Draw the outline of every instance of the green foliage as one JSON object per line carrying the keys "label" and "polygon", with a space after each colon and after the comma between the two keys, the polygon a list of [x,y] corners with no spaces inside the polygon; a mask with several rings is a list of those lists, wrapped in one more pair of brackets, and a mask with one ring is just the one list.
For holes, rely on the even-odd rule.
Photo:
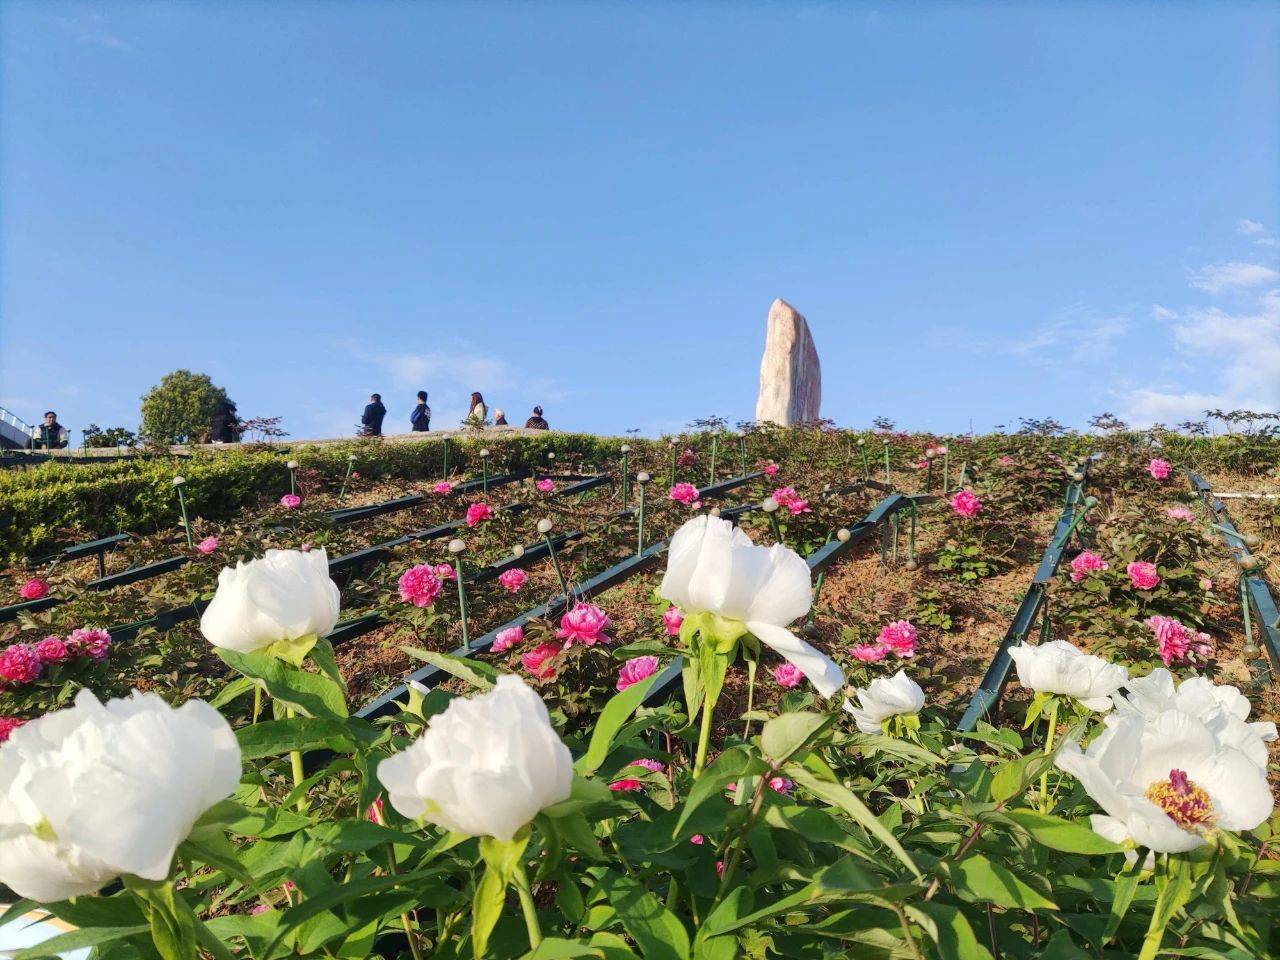
{"label": "green foliage", "polygon": [[225,389],[214,384],[208,375],[180,369],[165,375],[158,384],[142,397],[141,432],[151,443],[172,444],[196,441],[208,432],[212,415],[217,404],[228,399]]}

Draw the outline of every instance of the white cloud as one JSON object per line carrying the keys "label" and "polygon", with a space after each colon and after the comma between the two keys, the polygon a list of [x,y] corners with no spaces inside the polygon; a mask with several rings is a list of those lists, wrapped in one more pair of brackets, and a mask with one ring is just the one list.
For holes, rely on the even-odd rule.
{"label": "white cloud", "polygon": [[1249,219],[1242,219],[1237,222],[1237,230],[1240,234],[1249,235],[1263,233],[1266,229],[1262,223]]}
{"label": "white cloud", "polygon": [[1077,317],[1065,317],[1051,321],[1033,329],[1020,339],[1010,340],[1002,345],[1003,350],[1016,356],[1028,358],[1038,357],[1048,352],[1068,348],[1072,358],[1079,361],[1093,361],[1101,359],[1110,353],[1115,342],[1129,330],[1129,321],[1126,317],[1117,316],[1095,320],[1082,320]]}
{"label": "white cloud", "polygon": [[1207,266],[1193,273],[1191,283],[1193,287],[1212,293],[1217,293],[1230,288],[1252,287],[1280,280],[1280,273],[1263,265],[1238,262],[1225,262]]}
{"label": "white cloud", "polygon": [[1159,304],[1154,304],[1152,308],[1152,317],[1158,320],[1171,320],[1178,318],[1178,313]]}

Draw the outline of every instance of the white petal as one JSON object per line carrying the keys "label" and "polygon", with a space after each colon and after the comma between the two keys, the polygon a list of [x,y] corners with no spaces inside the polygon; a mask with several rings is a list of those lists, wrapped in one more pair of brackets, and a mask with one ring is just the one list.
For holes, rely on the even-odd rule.
{"label": "white petal", "polygon": [[766,622],[748,621],[746,625],[749,631],[761,641],[801,670],[822,696],[829,697],[836,693],[844,684],[843,674],[839,666],[831,659],[784,628]]}

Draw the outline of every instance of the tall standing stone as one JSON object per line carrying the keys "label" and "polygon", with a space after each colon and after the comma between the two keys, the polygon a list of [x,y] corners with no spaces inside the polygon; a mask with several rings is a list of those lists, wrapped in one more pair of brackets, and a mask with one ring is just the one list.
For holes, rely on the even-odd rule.
{"label": "tall standing stone", "polygon": [[758,422],[771,422],[787,426],[818,420],[821,397],[821,375],[819,359],[813,339],[804,316],[783,300],[777,298],[771,306],[768,317],[765,348],[761,364],[760,385],[755,417]]}

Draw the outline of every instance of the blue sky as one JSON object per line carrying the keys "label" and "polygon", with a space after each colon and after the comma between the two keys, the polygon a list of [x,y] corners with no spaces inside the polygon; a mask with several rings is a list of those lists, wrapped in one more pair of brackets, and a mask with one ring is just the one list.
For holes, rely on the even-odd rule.
{"label": "blue sky", "polygon": [[210,373],[249,415],[281,415],[294,437],[346,435],[374,388],[406,427],[414,390],[428,388],[439,426],[459,418],[472,388],[520,422],[538,401],[555,428],[671,430],[698,416],[752,417],[768,305],[781,295],[807,315],[824,365],[823,415],[856,427],[881,414],[912,427],[955,432],[1052,414],[1072,426],[1105,409],[1139,422],[1183,420],[1208,406],[1280,407],[1280,4],[438,3],[71,3],[4,0],[0,4],[0,403],[30,420],[52,405],[74,432],[86,424],[137,426],[139,396],[167,370],[184,366]]}

